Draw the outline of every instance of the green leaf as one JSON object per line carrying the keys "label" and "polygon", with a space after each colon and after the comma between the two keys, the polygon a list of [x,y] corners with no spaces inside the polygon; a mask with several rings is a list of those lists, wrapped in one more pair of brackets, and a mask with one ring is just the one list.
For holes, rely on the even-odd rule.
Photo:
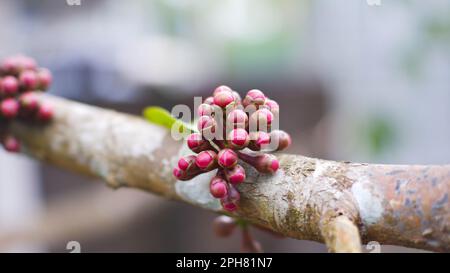
{"label": "green leaf", "polygon": [[182,133],[188,130],[192,132],[197,130],[191,125],[193,124],[188,124],[184,122],[173,117],[170,112],[165,109],[161,107],[155,106],[144,108],[143,115],[149,122],[168,128],[169,130],[175,125],[179,127],[180,133]]}

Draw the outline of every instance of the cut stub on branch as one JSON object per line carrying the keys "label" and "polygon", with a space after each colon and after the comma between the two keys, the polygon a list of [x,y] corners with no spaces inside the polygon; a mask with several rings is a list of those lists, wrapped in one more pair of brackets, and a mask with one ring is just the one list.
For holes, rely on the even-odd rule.
{"label": "cut stub on branch", "polygon": [[[245,163],[246,182],[236,186],[240,193],[239,210],[231,213],[258,226],[292,238],[311,240],[326,243],[331,251],[356,252],[360,250],[359,235],[362,242],[376,241],[380,243],[439,251],[450,251],[449,216],[450,165],[434,166],[378,165],[328,161],[295,155],[277,154],[280,164],[276,174],[261,174]],[[11,124],[12,133],[23,142],[23,151],[31,156],[66,169],[99,177],[112,187],[134,187],[220,213],[224,213],[218,201],[210,195],[210,180],[215,173],[202,174],[189,181],[177,181],[172,172],[180,157],[189,153],[187,145],[173,140],[165,128],[150,124],[139,118],[46,95],[40,95],[42,101],[54,105],[54,120],[46,127],[32,126],[16,121]]]}

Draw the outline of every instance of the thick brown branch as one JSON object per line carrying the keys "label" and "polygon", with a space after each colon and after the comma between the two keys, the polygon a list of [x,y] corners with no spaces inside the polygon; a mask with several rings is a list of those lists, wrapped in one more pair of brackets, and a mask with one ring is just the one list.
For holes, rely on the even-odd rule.
{"label": "thick brown branch", "polygon": [[[440,166],[407,166],[362,164],[329,161],[294,155],[279,154],[281,169],[274,175],[262,175],[247,166],[248,180],[239,187],[242,198],[238,212],[239,216],[261,226],[294,238],[328,242],[330,249],[356,251],[356,239],[352,238],[346,248],[339,246],[350,237],[354,237],[350,222],[357,226],[364,242],[377,241],[382,244],[392,244],[432,250],[450,250],[449,211],[450,165]],[[209,195],[208,181],[211,174],[205,174],[186,182],[175,181],[171,173],[179,156],[188,152],[183,144],[172,140],[167,130],[149,123],[139,118],[50,96],[41,97],[55,106],[56,117],[53,123],[45,128],[37,127],[16,123],[12,125],[12,131],[23,141],[25,152],[34,157],[67,169],[99,177],[115,188],[123,186],[139,188],[214,211],[220,211],[220,204]],[[326,228],[347,230],[347,235],[334,239]]]}

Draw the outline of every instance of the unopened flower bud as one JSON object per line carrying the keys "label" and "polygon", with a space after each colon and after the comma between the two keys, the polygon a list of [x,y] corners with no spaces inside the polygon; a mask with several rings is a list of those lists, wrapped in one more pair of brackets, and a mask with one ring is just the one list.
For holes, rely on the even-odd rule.
{"label": "unopened flower bud", "polygon": [[197,112],[198,116],[211,116],[214,111],[214,107],[211,105],[204,103],[198,106]]}
{"label": "unopened flower bud", "polygon": [[33,71],[29,70],[25,70],[27,71],[24,71],[20,74],[19,79],[20,86],[22,89],[23,90],[34,90],[38,87],[39,81],[38,83],[38,78],[37,74]]}
{"label": "unopened flower bud", "polygon": [[10,135],[8,135],[2,139],[2,144],[5,150],[9,152],[15,153],[20,151],[20,144],[19,140],[14,137]]}
{"label": "unopened flower bud", "polygon": [[234,97],[231,91],[223,91],[214,95],[214,104],[220,106],[218,107],[224,108],[226,107],[233,102],[234,102]]}
{"label": "unopened flower bud", "polygon": [[232,150],[227,148],[221,150],[218,155],[218,162],[221,167],[226,168],[230,168],[234,167],[237,163],[238,158],[237,153]]}
{"label": "unopened flower bud", "polygon": [[263,92],[259,90],[255,89],[249,91],[242,102],[244,106],[245,107],[246,107],[251,104],[258,106],[263,105],[266,99],[266,98]]}
{"label": "unopened flower bud", "polygon": [[1,101],[0,106],[0,116],[5,117],[3,118],[11,119],[16,117],[19,111],[19,104],[16,99],[10,98],[8,98]]}
{"label": "unopened flower bud", "polygon": [[213,149],[213,148],[209,142],[209,141],[203,138],[201,134],[197,133],[193,133],[187,137],[187,144],[188,146],[193,152],[198,153],[204,150],[209,150]]}
{"label": "unopened flower bud", "polygon": [[240,198],[240,194],[237,190],[233,185],[229,185],[228,190],[227,196],[223,198],[220,200],[223,208],[227,211],[232,212],[236,210],[238,208],[237,203],[239,202]]}
{"label": "unopened flower bud", "polygon": [[208,151],[203,151],[198,154],[196,158],[196,165],[202,170],[208,170],[208,171],[216,168],[217,166],[217,155],[214,151],[210,150],[206,150]]}
{"label": "unopened flower bud", "polygon": [[201,116],[198,121],[197,126],[198,130],[201,132],[202,136],[208,139],[212,139],[216,128],[216,123],[213,117],[209,116]]}
{"label": "unopened flower bud", "polygon": [[213,105],[214,103],[214,99],[211,95],[210,97],[208,97],[202,102],[206,104]]}
{"label": "unopened flower bud", "polygon": [[227,196],[228,192],[228,188],[227,181],[223,179],[223,178],[219,176],[216,176],[212,178],[210,182],[210,192],[213,197],[218,198],[223,198]]}
{"label": "unopened flower bud", "polygon": [[272,143],[276,145],[276,147],[272,147],[277,151],[280,151],[286,149],[291,143],[291,138],[289,134],[284,131],[280,130],[275,130],[270,133],[271,145]]}
{"label": "unopened flower bud", "polygon": [[269,129],[272,122],[274,118],[273,114],[267,109],[263,108],[264,109],[260,109],[252,114],[250,117],[250,128],[257,128],[258,130],[265,131]]}
{"label": "unopened flower bud", "polygon": [[273,100],[269,99],[266,99],[264,106],[268,108],[267,109],[271,111],[274,115],[278,115],[279,113],[279,106],[277,102]]}
{"label": "unopened flower bud", "polygon": [[53,108],[51,105],[47,104],[41,104],[39,107],[37,114],[37,119],[40,121],[45,122],[49,121],[53,118],[54,112]]}
{"label": "unopened flower bud", "polygon": [[178,166],[180,169],[184,171],[188,171],[192,169],[197,167],[195,161],[196,163],[196,156],[192,155],[188,155],[188,156],[181,157],[178,162]]}
{"label": "unopened flower bud", "polygon": [[246,176],[245,169],[240,165],[238,164],[231,169],[227,169],[225,170],[225,174],[229,182],[234,185],[239,184],[244,182],[246,178]]}
{"label": "unopened flower bud", "polygon": [[5,96],[12,96],[16,95],[19,89],[19,84],[16,78],[12,76],[7,76],[0,80],[0,95]]}
{"label": "unopened flower bud", "polygon": [[38,86],[42,91],[46,91],[50,86],[52,84],[53,80],[52,74],[48,69],[42,68],[37,72],[38,82]]}
{"label": "unopened flower bud", "polygon": [[227,126],[231,126],[231,128],[243,128],[245,129],[248,123],[248,117],[246,113],[242,110],[240,109],[236,109],[232,111],[227,115]]}
{"label": "unopened flower bud", "polygon": [[32,113],[36,111],[39,107],[39,104],[38,99],[35,93],[33,92],[28,92],[21,95],[20,94],[19,101],[21,110],[23,110],[28,113]]}
{"label": "unopened flower bud", "polygon": [[252,166],[257,170],[262,173],[273,173],[277,171],[279,167],[279,162],[275,156],[271,154],[261,154],[251,155],[246,153],[240,152],[239,154],[239,158]]}
{"label": "unopened flower bud", "polygon": [[232,92],[232,89],[229,87],[225,85],[222,85],[218,87],[213,91],[213,96],[214,96],[219,93],[226,91],[227,92]]}
{"label": "unopened flower bud", "polygon": [[234,149],[242,149],[246,147],[249,143],[250,139],[248,134],[246,130],[241,128],[236,128],[238,129],[234,129],[228,134],[227,139],[228,144]]}
{"label": "unopened flower bud", "polygon": [[255,151],[259,151],[261,150],[263,146],[268,145],[270,142],[270,136],[268,133],[261,131],[256,131],[258,132],[254,132],[250,133],[250,142],[248,146],[251,150]]}

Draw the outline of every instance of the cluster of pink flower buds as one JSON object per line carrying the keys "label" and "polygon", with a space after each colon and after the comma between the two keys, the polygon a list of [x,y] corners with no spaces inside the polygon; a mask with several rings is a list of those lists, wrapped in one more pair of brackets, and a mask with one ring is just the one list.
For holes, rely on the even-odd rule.
{"label": "cluster of pink flower buds", "polygon": [[[45,123],[52,119],[53,114],[53,110],[51,106],[46,104],[41,104],[38,100],[35,92],[42,91],[46,91],[50,86],[52,82],[52,75],[48,69],[38,67],[36,61],[29,57],[20,55],[7,58],[0,62],[0,127],[6,127],[11,120],[18,119],[29,122]],[[1,136],[2,145],[8,151],[17,153],[20,149],[20,142],[10,134],[4,133]]]}
{"label": "cluster of pink flower buds", "polygon": [[240,95],[227,86],[220,86],[215,89],[213,96],[206,98],[196,111],[199,116],[197,127],[199,132],[189,135],[187,139],[187,146],[198,155],[191,155],[180,158],[177,166],[172,173],[178,180],[189,180],[199,174],[218,169],[216,174],[210,181],[210,193],[216,198],[220,199],[223,208],[228,211],[236,210],[240,195],[235,186],[245,181],[246,175],[245,169],[239,164],[239,159],[254,167],[259,173],[275,173],[279,167],[279,162],[275,156],[264,152],[279,151],[289,147],[292,138],[285,132],[280,130],[274,130],[272,126],[279,113],[279,105],[274,101],[268,98],[259,90],[254,89],[249,91],[242,100]]}

